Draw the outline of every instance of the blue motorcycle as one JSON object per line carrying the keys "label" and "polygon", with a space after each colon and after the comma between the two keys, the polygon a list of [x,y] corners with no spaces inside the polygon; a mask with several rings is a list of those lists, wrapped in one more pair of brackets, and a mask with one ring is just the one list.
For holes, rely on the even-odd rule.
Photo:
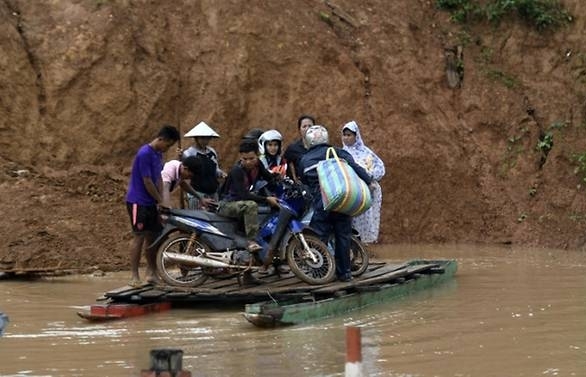
{"label": "blue motorcycle", "polygon": [[[262,251],[253,253],[247,250],[247,241],[243,234],[243,224],[237,220],[206,211],[173,209],[164,214],[165,229],[151,247],[157,247],[157,272],[168,285],[194,287],[203,284],[209,277],[222,278],[241,276],[243,272],[255,272],[266,262],[286,263],[294,274],[301,280],[309,284],[326,284],[335,278],[335,261],[328,248],[307,225],[301,221],[308,205],[307,193],[302,187],[289,180],[284,180],[281,186],[279,197],[279,211],[259,206],[259,229],[257,241],[263,247]],[[270,255],[269,248],[275,251]]]}

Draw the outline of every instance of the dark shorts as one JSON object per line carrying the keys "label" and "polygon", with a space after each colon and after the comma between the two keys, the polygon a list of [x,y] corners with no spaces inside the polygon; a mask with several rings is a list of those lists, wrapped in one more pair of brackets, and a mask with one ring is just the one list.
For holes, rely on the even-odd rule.
{"label": "dark shorts", "polygon": [[144,232],[150,232],[157,233],[161,231],[162,227],[159,213],[155,205],[146,206],[127,202],[127,208],[131,223],[133,232],[137,234],[140,234]]}

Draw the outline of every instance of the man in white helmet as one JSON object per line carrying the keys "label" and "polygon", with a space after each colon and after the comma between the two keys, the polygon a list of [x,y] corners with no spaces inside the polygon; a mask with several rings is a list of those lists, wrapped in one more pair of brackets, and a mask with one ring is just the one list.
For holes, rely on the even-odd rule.
{"label": "man in white helmet", "polygon": [[[308,186],[313,198],[312,204],[314,212],[310,225],[318,234],[323,242],[327,244],[330,234],[334,233],[335,243],[336,274],[339,281],[352,281],[350,257],[350,249],[352,230],[352,217],[348,215],[324,210],[317,171],[317,166],[319,162],[326,159],[326,152],[330,146],[328,132],[326,128],[320,125],[315,125],[308,128],[304,137],[306,152],[299,161],[299,171],[302,182]],[[372,185],[372,179],[366,171],[356,163],[348,152],[340,148],[334,147],[339,158],[345,160],[367,184]]]}

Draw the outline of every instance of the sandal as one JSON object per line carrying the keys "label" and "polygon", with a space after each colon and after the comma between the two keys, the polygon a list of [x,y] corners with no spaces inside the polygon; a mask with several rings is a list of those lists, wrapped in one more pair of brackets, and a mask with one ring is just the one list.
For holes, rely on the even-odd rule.
{"label": "sandal", "polygon": [[152,276],[146,279],[147,283],[154,285],[161,284],[162,282],[159,278],[155,276]]}
{"label": "sandal", "polygon": [[141,287],[143,283],[138,279],[131,279],[128,283],[127,285],[130,287],[135,288]]}
{"label": "sandal", "polygon": [[275,274],[275,267],[271,265],[267,266],[262,266],[258,269],[257,273],[260,275],[264,275],[266,276]]}
{"label": "sandal", "polygon": [[291,271],[290,267],[286,264],[279,264],[276,268],[278,272],[278,273],[282,274],[286,274],[290,272],[292,272]]}
{"label": "sandal", "polygon": [[262,250],[263,248],[258,243],[254,241],[250,241],[248,244],[247,248],[249,252],[257,252]]}

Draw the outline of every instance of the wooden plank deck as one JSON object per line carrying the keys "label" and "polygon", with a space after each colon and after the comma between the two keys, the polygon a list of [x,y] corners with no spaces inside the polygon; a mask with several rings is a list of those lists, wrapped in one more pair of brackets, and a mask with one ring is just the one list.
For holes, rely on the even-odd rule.
{"label": "wooden plank deck", "polygon": [[453,260],[414,260],[396,269],[389,266],[380,269],[361,280],[350,283],[336,283],[314,290],[307,295],[296,299],[284,300],[268,300],[250,304],[246,304],[243,316],[252,324],[262,327],[271,327],[297,324],[330,317],[407,295],[414,292],[432,287],[452,278],[457,270],[457,262]]}
{"label": "wooden plank deck", "polygon": [[163,284],[154,286],[147,284],[137,288],[123,287],[105,293],[104,297],[114,303],[135,303],[139,304],[163,301],[168,301],[172,303],[193,304],[208,302],[212,302],[224,304],[235,303],[251,303],[266,300],[295,298],[308,296],[314,299],[323,299],[329,297],[333,297],[340,292],[364,291],[382,284],[399,283],[419,273],[432,273],[437,264],[431,263],[424,263],[414,266],[407,263],[388,263],[378,262],[371,264],[365,273],[349,282],[334,282],[322,285],[310,285],[300,280],[291,273],[279,276],[274,275],[260,278],[263,284],[257,285],[240,285],[237,278],[221,279],[215,279],[209,278],[203,285],[196,287],[175,287]]}

